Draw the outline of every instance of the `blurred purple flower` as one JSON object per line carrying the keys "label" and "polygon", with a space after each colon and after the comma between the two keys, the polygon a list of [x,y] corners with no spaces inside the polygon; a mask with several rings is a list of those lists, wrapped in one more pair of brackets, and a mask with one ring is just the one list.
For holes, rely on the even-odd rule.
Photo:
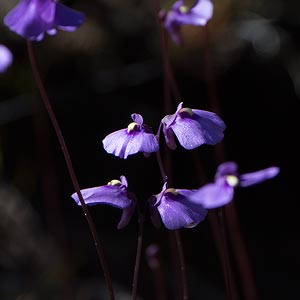
{"label": "blurred purple flower", "polygon": [[213,183],[207,184],[195,191],[191,198],[194,202],[199,204],[207,209],[215,208],[226,205],[228,203],[233,199],[234,191],[234,187],[245,187],[257,184],[264,181],[272,178],[276,176],[279,172],[279,167],[272,167],[268,168],[255,172],[239,175],[238,172],[238,167],[236,163],[232,162],[225,162],[218,167],[215,177],[215,182]]}
{"label": "blurred purple flower", "polygon": [[211,18],[213,14],[213,5],[210,0],[198,0],[196,4],[192,8],[188,8],[188,7],[184,5],[184,2],[180,0],[175,2],[171,10],[167,12],[161,11],[160,14],[160,18],[164,21],[164,25],[166,29],[170,34],[173,41],[178,45],[182,44],[181,27],[182,25],[186,25],[205,26],[206,24]]}
{"label": "blurred purple flower", "polygon": [[167,183],[165,183],[162,190],[159,194],[153,196],[149,199],[150,205],[151,217],[154,225],[159,226],[162,221],[166,228],[172,230],[182,228],[182,227],[191,228],[195,226],[199,223],[204,220],[207,214],[207,210],[197,203],[190,200],[190,196],[194,193],[193,191],[184,189],[180,189],[166,188]]}
{"label": "blurred purple flower", "polygon": [[[112,180],[106,185],[98,187],[89,188],[81,190],[82,195],[84,200],[86,204],[90,206],[98,204],[106,204],[124,210],[120,221],[118,225],[118,229],[125,227],[129,222],[134,212],[136,204],[135,196],[131,193],[127,191],[128,184],[125,176],[121,176],[120,180]],[[70,196],[76,201],[77,205],[81,205],[77,193],[75,193]]]}
{"label": "blurred purple flower", "polygon": [[182,108],[182,101],[178,106],[175,114],[166,116],[162,119],[163,129],[167,145],[171,149],[176,149],[176,144],[174,138],[174,134],[175,134],[181,146],[187,149],[193,149],[203,144],[215,145],[221,141],[224,135],[223,132],[226,127],[223,121],[214,113],[206,111],[187,108]]}
{"label": "blurred purple flower", "polygon": [[81,13],[71,9],[53,0],[22,0],[4,17],[4,24],[10,28],[10,30],[29,40],[39,41],[43,39],[45,31],[50,35],[56,34],[56,28],[67,31],[75,31],[77,27],[83,23],[84,19],[84,15]]}
{"label": "blurred purple flower", "polygon": [[0,44],[0,73],[2,73],[6,71],[8,67],[12,64],[13,60],[13,56],[10,50],[5,46]]}
{"label": "blurred purple flower", "polygon": [[118,157],[126,159],[128,155],[131,155],[140,152],[147,154],[153,152],[157,152],[159,149],[158,141],[147,125],[143,124],[143,119],[141,115],[135,113],[131,115],[133,122],[129,124],[127,128],[119,130],[110,134],[104,138],[103,143],[104,149],[109,153],[113,154]]}

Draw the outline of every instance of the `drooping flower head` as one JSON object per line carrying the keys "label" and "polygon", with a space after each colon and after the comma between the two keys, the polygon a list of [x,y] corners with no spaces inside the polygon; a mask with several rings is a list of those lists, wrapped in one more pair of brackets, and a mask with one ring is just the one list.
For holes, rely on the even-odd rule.
{"label": "drooping flower head", "polygon": [[174,138],[174,134],[175,134],[181,146],[187,149],[193,149],[204,144],[214,145],[218,143],[222,140],[224,135],[223,132],[226,127],[223,121],[214,113],[196,109],[182,108],[182,101],[178,106],[175,114],[166,116],[162,119],[163,129],[167,145],[171,149],[176,149],[176,144]]}
{"label": "drooping flower head", "polygon": [[205,185],[196,191],[192,196],[192,200],[199,204],[208,209],[215,208],[225,205],[233,199],[234,191],[235,187],[245,187],[257,184],[264,181],[272,178],[276,176],[279,172],[279,167],[272,167],[268,168],[255,172],[239,175],[238,171],[238,167],[236,163],[232,162],[225,162],[218,167],[215,177],[215,182]]}
{"label": "drooping flower head", "polygon": [[[124,210],[120,221],[118,225],[118,229],[125,227],[129,222],[134,212],[136,204],[135,196],[127,190],[128,184],[125,176],[121,176],[119,180],[112,180],[106,185],[81,190],[82,195],[85,203],[90,206],[100,204],[106,204]],[[77,193],[75,193],[70,196],[76,201],[77,205],[81,205]]]}
{"label": "drooping flower head", "polygon": [[183,1],[179,0],[174,3],[171,10],[167,12],[161,11],[160,14],[161,19],[164,21],[164,25],[166,29],[170,34],[173,41],[178,45],[182,44],[181,27],[182,25],[186,25],[205,26],[206,24],[211,18],[213,14],[213,5],[210,0],[198,0],[196,4],[192,8],[188,8]]}
{"label": "drooping flower head", "polygon": [[207,212],[201,205],[190,200],[190,197],[194,192],[190,190],[182,189],[167,188],[167,183],[165,183],[162,190],[159,194],[153,196],[149,199],[151,215],[152,220],[155,226],[160,226],[161,220],[165,227],[171,230],[182,228],[182,227],[191,228],[195,226],[205,219]]}
{"label": "drooping flower head", "polygon": [[129,124],[127,128],[119,130],[110,134],[104,138],[103,142],[103,146],[105,150],[109,153],[113,154],[118,157],[126,159],[130,155],[135,154],[139,152],[148,153],[157,152],[159,149],[158,141],[150,129],[147,125],[143,124],[143,117],[139,114],[135,113],[131,115],[133,122]]}
{"label": "drooping flower head", "polygon": [[53,36],[56,32],[56,28],[67,31],[75,31],[77,27],[83,23],[84,19],[84,15],[81,13],[71,9],[53,0],[22,0],[4,17],[4,24],[9,27],[11,31],[13,31],[26,39],[34,41],[39,41],[43,39],[45,32]]}
{"label": "drooping flower head", "polygon": [[6,71],[8,67],[12,64],[13,60],[13,56],[10,50],[5,46],[0,44],[0,73],[2,73]]}

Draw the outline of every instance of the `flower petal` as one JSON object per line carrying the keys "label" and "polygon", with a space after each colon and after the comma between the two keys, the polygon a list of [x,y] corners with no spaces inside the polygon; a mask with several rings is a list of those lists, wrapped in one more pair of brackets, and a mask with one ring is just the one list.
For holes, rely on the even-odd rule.
{"label": "flower petal", "polygon": [[225,124],[218,115],[212,112],[202,110],[192,109],[192,110],[194,114],[192,117],[200,124],[203,135],[205,139],[205,143],[210,145],[214,145],[218,143],[222,140],[224,136],[223,131],[225,130],[226,126]]}
{"label": "flower petal", "polygon": [[178,229],[184,227],[193,227],[205,219],[207,212],[202,206],[191,201],[189,199],[187,196],[193,192],[186,190],[176,190],[180,193],[177,195],[167,196],[163,196],[160,203],[157,207],[159,213],[161,217],[162,221],[167,228],[171,230]]}
{"label": "flower petal", "polygon": [[165,140],[167,145],[171,150],[175,150],[177,147],[176,142],[175,144],[175,139],[173,130],[170,128],[165,128],[164,126],[163,131],[165,138]]}
{"label": "flower petal", "polygon": [[81,13],[66,7],[63,5],[53,0],[22,0],[5,16],[4,21],[5,25],[18,34],[29,40],[39,41],[43,39],[45,32],[50,33],[51,35],[55,34],[55,27],[68,31],[74,31],[78,26],[82,24],[84,17],[85,16]]}
{"label": "flower petal", "polygon": [[203,26],[212,18],[213,14],[213,9],[214,9],[213,5],[210,0],[199,0],[195,6],[191,8],[190,13],[191,11],[191,18],[193,21],[194,22],[189,24],[197,25],[201,25]]}
{"label": "flower petal", "polygon": [[74,31],[78,27],[84,22],[84,14],[75,10],[69,8],[59,3],[56,3],[56,9],[54,21],[54,26],[56,26],[61,29],[67,31]]}
{"label": "flower petal", "polygon": [[48,10],[52,11],[52,6],[56,4],[50,2],[52,1],[47,0],[42,5],[38,1],[26,0],[22,0],[19,4],[14,7],[4,18],[4,24],[9,27],[11,31],[13,31],[27,39],[32,40],[37,40],[46,30],[50,29],[49,24],[45,23],[41,16],[41,7],[47,15]]}
{"label": "flower petal", "polygon": [[[84,200],[87,205],[106,204],[118,208],[123,209],[131,205],[132,200],[128,198],[127,193],[122,190],[119,185],[104,185],[104,186],[89,188],[81,190],[82,195]],[[81,205],[77,193],[74,193],[70,196],[76,201],[77,205]]]}
{"label": "flower petal", "polygon": [[270,179],[274,177],[279,173],[280,169],[277,167],[271,167],[269,168],[268,168],[255,172],[244,174],[240,176],[240,185],[241,187],[245,187],[257,184],[266,180]]}
{"label": "flower petal", "polygon": [[116,228],[120,229],[124,228],[130,221],[133,214],[135,210],[136,204],[133,200],[129,206],[124,208],[123,211],[121,219],[118,224],[118,227]]}
{"label": "flower petal", "polygon": [[215,176],[215,179],[217,179],[221,177],[229,175],[233,175],[238,176],[238,165],[234,162],[225,162],[221,164],[220,164],[217,169]]}
{"label": "flower petal", "polygon": [[113,154],[118,157],[126,159],[130,155],[134,154],[138,152],[147,152],[145,153],[157,152],[159,148],[158,142],[154,135],[152,134],[141,131],[139,132],[134,132],[128,133],[126,128],[121,130],[117,131],[110,134],[104,138],[103,143],[104,149],[109,153]]}
{"label": "flower petal", "polygon": [[121,129],[106,136],[102,141],[104,149],[109,153],[119,157],[127,159],[127,155],[125,155],[125,151],[127,146],[127,144],[130,138],[127,133],[127,129]]}
{"label": "flower petal", "polygon": [[140,135],[142,140],[141,146],[139,151],[141,152],[148,153],[157,152],[159,149],[159,145],[157,140],[153,133],[151,134],[142,132]]}
{"label": "flower petal", "polygon": [[134,113],[131,115],[132,120],[138,124],[138,125],[142,125],[143,123],[143,118],[140,114]]}
{"label": "flower petal", "polygon": [[192,201],[201,205],[205,208],[207,209],[211,209],[223,206],[230,202],[232,200],[234,193],[234,188],[228,185],[222,185],[211,183],[205,185],[199,189],[194,192],[190,197]]}
{"label": "flower petal", "polygon": [[164,127],[168,128],[171,127],[172,123],[173,125],[175,121],[179,113],[179,112],[182,108],[183,102],[180,102],[179,105],[178,105],[175,113],[171,115],[166,115],[162,120],[162,124],[163,122]]}

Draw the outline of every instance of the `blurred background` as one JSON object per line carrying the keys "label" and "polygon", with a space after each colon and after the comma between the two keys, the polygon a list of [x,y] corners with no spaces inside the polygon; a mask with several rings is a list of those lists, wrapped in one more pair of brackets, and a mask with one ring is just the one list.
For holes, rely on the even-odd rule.
{"label": "blurred background", "polygon": [[[298,144],[300,81],[300,2],[295,0],[248,0],[213,1],[215,8],[214,16],[208,26],[210,41],[208,48],[205,29],[186,25],[182,31],[185,43],[181,48],[170,43],[170,58],[184,106],[206,110],[210,109],[206,67],[208,49],[221,107],[221,116],[227,126],[223,143],[227,160],[237,161],[241,173],[256,171],[273,165],[279,166],[281,171],[278,177],[253,187],[236,191],[235,202],[241,230],[249,256],[260,299],[300,299],[299,273],[300,261],[298,190],[299,148]],[[6,73],[0,74],[0,298],[21,300],[52,299],[67,299],[85,300],[108,299],[103,277],[91,236],[82,211],[70,197],[74,191],[59,144],[32,77],[25,41],[0,24],[0,43],[5,45],[13,52],[14,62]],[[63,3],[86,14],[86,22],[74,33],[59,32],[54,38],[47,36],[42,42],[34,43],[34,48],[44,82],[67,144],[81,188],[100,186],[122,175],[127,177],[130,189],[142,200],[161,191],[162,182],[155,156],[134,155],[122,160],[106,153],[102,147],[102,139],[111,132],[126,127],[133,112],[142,114],[145,122],[156,131],[164,113],[164,82],[158,30],[151,1],[120,0],[70,1]],[[120,231],[116,227],[122,212],[112,207],[98,205],[90,209],[99,233],[116,291],[116,299],[130,299],[137,235],[137,219],[135,215],[128,226]],[[208,219],[193,229],[181,230],[186,259],[191,299],[224,299],[224,284],[221,266]],[[172,240],[166,228],[155,229],[147,214],[139,286],[140,299],[155,299],[155,279],[144,254],[149,245],[158,244],[162,261],[163,277],[169,299],[176,299],[173,287],[174,279],[171,263]],[[179,147],[172,154],[172,175],[175,188],[199,188],[193,157],[197,157],[208,181],[212,181],[217,166],[214,161],[214,147],[204,146],[187,152]],[[1,20],[18,1],[1,0],[0,14]],[[168,0],[160,3],[163,8],[169,9],[173,3]]]}

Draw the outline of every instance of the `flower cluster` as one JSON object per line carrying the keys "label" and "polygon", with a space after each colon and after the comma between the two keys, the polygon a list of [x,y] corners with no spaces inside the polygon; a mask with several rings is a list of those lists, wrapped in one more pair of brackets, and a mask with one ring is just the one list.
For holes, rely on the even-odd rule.
{"label": "flower cluster", "polygon": [[[212,112],[184,107],[181,101],[174,114],[164,116],[161,120],[156,136],[149,126],[145,124],[142,115],[135,113],[131,115],[132,121],[127,127],[114,132],[106,136],[102,141],[104,149],[109,153],[124,159],[131,155],[141,152],[146,156],[159,151],[159,138],[162,131],[167,146],[172,150],[176,149],[178,143],[187,150],[194,149],[204,144],[215,145],[223,140],[226,125],[219,116]],[[194,190],[180,189],[168,187],[168,182],[164,182],[161,192],[148,198],[149,207],[153,224],[159,226],[162,222],[166,228],[172,230],[184,227],[192,228],[204,220],[208,210],[228,204],[233,198],[235,188],[250,186],[275,177],[280,170],[276,167],[272,167],[255,172],[239,175],[236,162],[225,162],[218,167],[214,181]],[[31,41],[41,41],[45,34],[54,35],[58,29],[69,31],[74,31],[83,23],[84,15],[61,4],[54,0],[22,0],[4,17],[4,23],[14,32]],[[138,203],[137,198],[132,192],[128,191],[128,184],[125,176],[121,176],[119,180],[113,180],[105,185],[81,190],[84,201],[87,205],[106,204],[124,210],[117,228],[122,228],[128,224]],[[161,11],[159,14],[165,28],[170,34],[174,42],[178,45],[182,43],[181,26],[186,25],[205,26],[212,16],[213,12],[213,5],[210,0],[198,0],[194,6],[190,8],[184,5],[183,0],[176,1],[169,12]],[[9,50],[4,46],[0,44],[0,72],[4,71],[12,62],[12,56]],[[81,206],[78,196],[75,192],[71,197]]]}
{"label": "flower cluster", "polygon": [[[215,114],[211,112],[196,109],[182,108],[183,103],[181,102],[178,106],[176,111],[174,114],[165,116],[161,121],[159,128],[163,127],[163,131],[167,145],[171,149],[176,149],[175,135],[180,145],[186,149],[193,149],[204,144],[214,145],[220,142],[223,138],[223,132],[226,126],[222,120]],[[129,124],[127,128],[119,130],[110,134],[104,138],[103,143],[104,148],[107,152],[126,159],[129,155],[135,154],[138,152],[142,152],[146,154],[159,151],[158,137],[159,131],[157,137],[155,137],[148,125],[144,124],[142,116],[138,114],[133,114],[131,115],[133,122]]]}
{"label": "flower cluster", "polygon": [[[159,194],[151,196],[148,200],[151,217],[153,224],[158,227],[162,222],[167,229],[173,230],[181,228],[192,228],[204,220],[207,214],[207,210],[220,207],[229,203],[233,198],[235,188],[251,186],[272,178],[276,176],[279,172],[279,167],[271,167],[255,172],[239,175],[237,171],[237,164],[233,162],[225,162],[218,167],[215,177],[215,182],[206,184],[198,189],[191,190],[183,189],[167,188],[167,183],[164,183],[162,190]],[[137,201],[135,195],[127,190],[128,185],[125,176],[121,176],[121,181],[117,180],[113,180],[106,185],[82,190],[83,199],[87,205],[106,204],[123,209],[123,214],[118,226],[118,228],[122,228],[129,223],[130,219],[134,212]],[[75,193],[71,196],[79,206],[80,204],[77,194]]]}
{"label": "flower cluster", "polygon": [[[276,176],[280,170],[276,167],[268,168],[257,172],[239,175],[237,164],[233,162],[225,162],[218,167],[214,183],[209,183],[197,189],[192,190],[172,188],[165,182],[160,193],[152,196],[148,199],[152,222],[156,226],[160,226],[162,222],[167,229],[172,230],[183,228],[192,228],[204,220],[208,209],[220,207],[230,202],[233,198],[235,188],[253,185]],[[223,132],[226,126],[219,116],[211,112],[196,109],[184,108],[182,101],[174,114],[163,117],[160,123],[158,132],[156,137],[148,125],[144,124],[142,116],[136,113],[131,115],[132,121],[127,128],[116,131],[105,137],[102,142],[105,150],[109,153],[124,159],[139,152],[146,154],[159,151],[159,136],[161,128],[163,132],[167,146],[172,150],[176,149],[175,137],[184,149],[193,149],[204,144],[215,145],[223,139]],[[127,190],[127,179],[122,175],[121,181],[113,180],[107,185],[81,190],[86,205],[106,204],[123,209],[123,216],[117,228],[121,228],[128,224],[137,203],[136,196]],[[77,194],[72,194],[73,199],[80,205]]]}

